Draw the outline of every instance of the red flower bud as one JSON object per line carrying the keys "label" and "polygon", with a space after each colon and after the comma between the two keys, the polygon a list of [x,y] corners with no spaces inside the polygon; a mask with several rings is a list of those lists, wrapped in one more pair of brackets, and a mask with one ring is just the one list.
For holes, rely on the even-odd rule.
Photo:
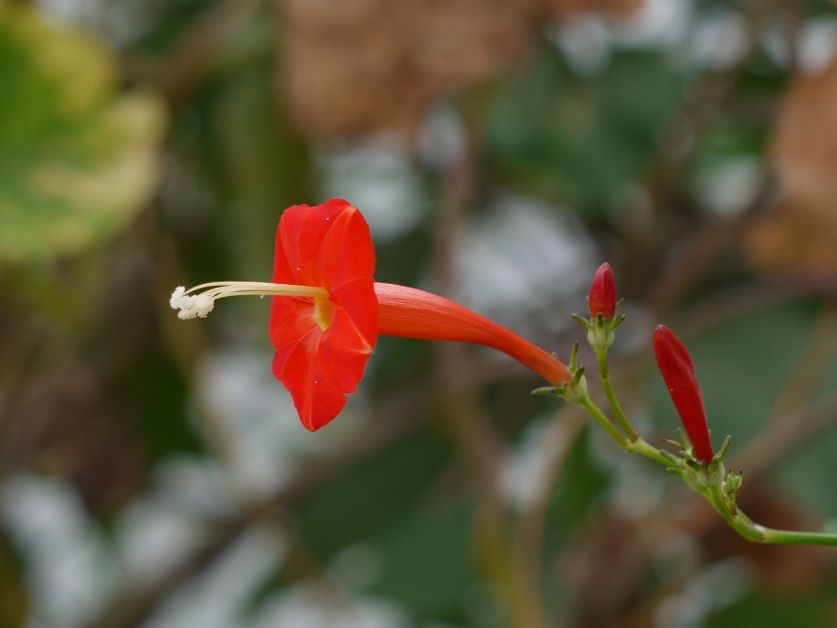
{"label": "red flower bud", "polygon": [[709,432],[704,401],[696,375],[693,361],[687,349],[671,330],[660,324],[654,332],[654,345],[657,364],[661,374],[691,442],[696,458],[706,465],[713,459],[714,453]]}
{"label": "red flower bud", "polygon": [[617,303],[617,298],[614,278],[611,266],[606,262],[599,267],[594,276],[589,295],[589,306],[591,318],[595,319],[598,314],[602,314],[605,319],[612,320],[615,315]]}

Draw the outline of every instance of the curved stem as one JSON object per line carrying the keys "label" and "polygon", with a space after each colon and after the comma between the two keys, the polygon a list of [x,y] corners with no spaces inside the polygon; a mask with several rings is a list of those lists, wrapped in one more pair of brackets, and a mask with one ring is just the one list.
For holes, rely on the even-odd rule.
{"label": "curved stem", "polygon": [[813,532],[784,530],[766,527],[755,522],[735,505],[732,501],[723,494],[723,482],[718,482],[706,487],[705,495],[716,510],[729,526],[733,528],[739,535],[750,541],[765,544],[804,544],[808,545],[837,546],[837,534],[825,532]]}
{"label": "curved stem", "polygon": [[641,437],[637,436],[636,440],[629,442],[626,450],[632,453],[642,455],[664,466],[669,470],[679,473],[685,469],[685,464],[682,459],[675,456],[665,451],[653,446]]}
{"label": "curved stem", "polygon": [[636,441],[639,437],[631,423],[624,412],[615,394],[610,378],[607,357],[607,350],[597,352],[599,371],[600,377],[609,403],[620,426],[628,437],[629,441]]}
{"label": "curved stem", "polygon": [[640,436],[635,435],[633,440],[627,441],[615,427],[605,414],[589,397],[581,398],[578,403],[587,410],[599,424],[606,429],[616,443],[627,452],[642,455],[664,466],[668,469],[680,473],[685,467],[683,460],[650,444]]}
{"label": "curved stem", "polygon": [[588,412],[610,435],[617,445],[626,451],[630,451],[628,442],[625,438],[616,428],[600,408],[586,395],[578,399],[578,404],[585,408]]}

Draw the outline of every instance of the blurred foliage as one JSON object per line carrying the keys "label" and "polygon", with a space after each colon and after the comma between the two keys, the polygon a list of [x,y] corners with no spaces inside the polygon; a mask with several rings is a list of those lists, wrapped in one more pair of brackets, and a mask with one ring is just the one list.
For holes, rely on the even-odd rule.
{"label": "blurred foliage", "polygon": [[[834,323],[834,107],[837,61],[823,60],[815,77],[798,78],[804,45],[791,54],[785,44],[837,19],[833,2],[758,3],[604,0],[585,6],[573,0],[325,1],[321,0],[50,3],[48,12],[0,3],[0,465],[4,538],[0,546],[0,627],[125,628],[132,626],[299,626],[271,618],[275,605],[290,610],[299,590],[313,582],[325,590],[323,599],[296,612],[313,626],[375,625],[361,613],[379,602],[404,620],[379,625],[543,628],[520,620],[522,607],[579,628],[669,626],[832,626],[836,613],[834,556],[800,548],[766,548],[741,542],[659,470],[617,453],[595,428],[572,431],[559,403],[526,395],[538,382],[484,351],[448,352],[425,342],[381,338],[361,390],[335,424],[313,436],[304,432],[270,368],[267,300],[228,300],[205,322],[183,325],[166,307],[174,285],[270,277],[276,222],[284,206],[352,192],[377,236],[378,279],[456,293],[459,236],[474,234],[473,215],[532,202],[547,221],[571,225],[591,268],[607,257],[629,298],[612,369],[630,410],[653,442],[677,434],[674,410],[650,361],[649,331],[658,319],[681,331],[697,362],[716,443],[733,434],[732,466],[759,437],[801,417],[801,433],[818,403],[831,404],[837,378],[837,334]],[[748,508],[778,525],[813,527],[837,515],[833,476],[837,431],[831,426],[772,452],[757,477],[745,475]],[[564,324],[567,312],[584,310],[583,295],[559,289],[583,283],[561,274],[526,306],[531,339],[564,356],[580,331]],[[481,267],[480,285],[526,283],[528,250],[511,264]],[[49,508],[12,489],[21,477],[61,489]],[[241,559],[237,539],[269,530],[259,558]],[[393,201],[392,189],[419,195],[417,214]],[[56,551],[45,568],[39,547],[55,540]],[[399,164],[377,178],[374,160]],[[84,563],[93,538],[105,548]],[[179,577],[155,590],[173,564]],[[518,551],[541,549],[518,564]]]}
{"label": "blurred foliage", "polygon": [[665,55],[655,52],[626,53],[615,58],[604,71],[588,79],[575,76],[552,46],[543,44],[535,66],[505,82],[497,99],[486,136],[486,160],[497,170],[498,180],[556,202],[567,203],[577,211],[594,216],[607,213],[625,192],[627,186],[643,177],[647,162],[653,155],[660,127],[670,119],[682,98],[684,77],[674,72]]}
{"label": "blurred foliage", "polygon": [[784,626],[800,624],[814,628],[828,628],[834,625],[833,591],[823,594],[809,595],[794,599],[788,599],[781,596],[773,597],[762,594],[755,594],[748,596],[738,604],[714,616],[706,625],[710,628],[717,628],[745,624],[755,616],[759,618],[760,625],[766,628],[783,628]]}
{"label": "blurred foliage", "polygon": [[0,218],[0,257],[14,262],[36,260],[80,251],[118,233],[133,218],[151,192],[156,181],[156,147],[162,135],[164,115],[161,104],[152,94],[140,92],[115,95],[117,62],[97,42],[82,33],[45,24],[36,14],[26,9],[0,6],[0,141]]}
{"label": "blurred foliage", "polygon": [[0,541],[0,626],[19,626],[24,625],[28,612],[28,597],[17,557],[15,556],[8,540],[4,537]]}

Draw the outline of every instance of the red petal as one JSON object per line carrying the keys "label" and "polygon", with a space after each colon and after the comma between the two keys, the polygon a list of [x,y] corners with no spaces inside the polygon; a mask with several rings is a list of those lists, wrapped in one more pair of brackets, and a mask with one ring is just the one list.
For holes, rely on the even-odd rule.
{"label": "red petal", "polygon": [[318,429],[332,420],[346,404],[346,394],[355,391],[378,337],[378,306],[373,279],[375,259],[374,248],[368,226],[358,210],[345,201],[336,199],[317,206],[297,205],[284,211],[278,227],[273,282],[326,287],[334,307],[332,324],[324,331],[314,319],[315,307],[313,299],[273,297],[271,317],[271,340],[277,349],[274,361],[274,374],[290,391],[303,423],[310,430]]}
{"label": "red petal", "polygon": [[311,431],[315,431],[327,424],[337,416],[346,403],[346,395],[336,387],[322,367],[318,354],[318,348],[322,338],[316,333],[310,335],[305,341],[276,352],[273,373],[287,388],[291,394],[303,425]]}
{"label": "red petal", "polygon": [[318,358],[324,370],[338,389],[345,393],[351,393],[355,391],[358,383],[362,377],[367,363],[373,349],[359,332],[349,317],[340,309],[336,309],[331,327],[323,336],[318,348]]}
{"label": "red petal", "polygon": [[374,286],[374,282],[371,278],[360,278],[344,284],[330,295],[336,307],[344,311],[365,341],[371,347],[375,346],[379,332],[379,322],[378,301]]}
{"label": "red petal", "polygon": [[348,210],[355,210],[347,201],[334,199],[317,206],[298,205],[288,208],[282,215],[277,232],[273,282],[278,283],[290,283],[313,286],[325,286],[324,278],[320,274],[317,262],[323,247],[324,240],[339,215]]}
{"label": "red petal", "polygon": [[272,298],[272,304],[270,322],[270,333],[272,343],[277,349],[300,340],[306,335],[319,327],[313,317],[315,309],[313,299],[278,296]]}
{"label": "red petal", "polygon": [[332,293],[346,283],[360,278],[371,279],[374,273],[375,263],[375,252],[368,224],[358,210],[348,204],[341,213],[333,218],[333,223],[323,241],[318,264],[320,277],[324,280],[325,287]]}

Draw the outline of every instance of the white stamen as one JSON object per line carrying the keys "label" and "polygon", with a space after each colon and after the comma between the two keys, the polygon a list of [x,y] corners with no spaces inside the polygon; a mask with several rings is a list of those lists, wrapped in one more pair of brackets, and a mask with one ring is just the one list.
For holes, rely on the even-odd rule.
{"label": "white stamen", "polygon": [[232,296],[278,296],[322,298],[328,297],[328,293],[324,288],[286,284],[279,284],[264,282],[210,282],[193,287],[187,290],[182,286],[177,287],[173,292],[170,298],[170,305],[173,309],[178,310],[178,318],[183,320],[192,319],[197,317],[204,318],[214,309],[215,300]]}

